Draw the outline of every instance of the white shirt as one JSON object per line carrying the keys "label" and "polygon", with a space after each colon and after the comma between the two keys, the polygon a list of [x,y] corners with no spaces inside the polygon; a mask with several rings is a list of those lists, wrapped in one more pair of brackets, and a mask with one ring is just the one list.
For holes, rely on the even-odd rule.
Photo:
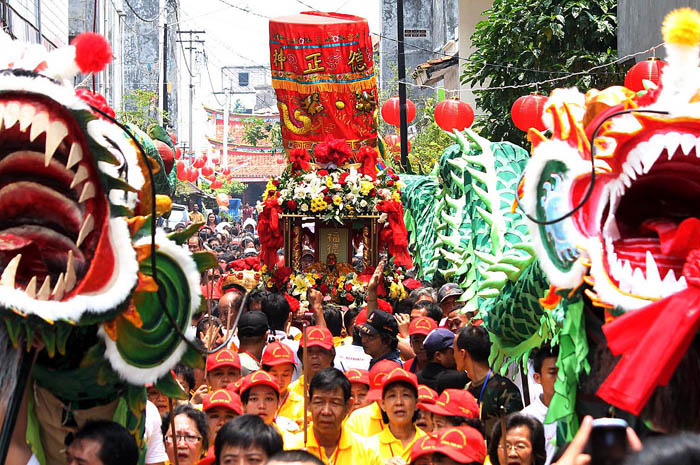
{"label": "white shirt", "polygon": [[350,344],[345,344],[335,348],[336,353],[334,361],[334,367],[344,372],[350,369],[359,369],[368,370],[371,357],[363,351],[363,347]]}
{"label": "white shirt", "polygon": [[543,423],[545,439],[545,445],[547,457],[546,465],[549,465],[555,452],[556,448],[555,444],[557,423],[545,424],[544,421],[548,411],[548,407],[544,405],[541,395],[539,397],[522,410],[520,413],[533,417]]}
{"label": "white shirt", "polygon": [[165,450],[161,428],[161,418],[157,407],[149,401],[146,401],[146,407],[145,430],[144,438],[146,446],[145,464],[159,463],[168,461],[168,456]]}

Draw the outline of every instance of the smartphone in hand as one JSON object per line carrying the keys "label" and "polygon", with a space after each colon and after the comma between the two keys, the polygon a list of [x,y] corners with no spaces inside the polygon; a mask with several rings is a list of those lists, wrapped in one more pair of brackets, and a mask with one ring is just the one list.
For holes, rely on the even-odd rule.
{"label": "smartphone in hand", "polygon": [[629,444],[627,436],[627,429],[628,425],[625,420],[612,418],[600,418],[594,420],[587,447],[587,452],[591,457],[591,465],[617,465],[622,464],[629,449]]}

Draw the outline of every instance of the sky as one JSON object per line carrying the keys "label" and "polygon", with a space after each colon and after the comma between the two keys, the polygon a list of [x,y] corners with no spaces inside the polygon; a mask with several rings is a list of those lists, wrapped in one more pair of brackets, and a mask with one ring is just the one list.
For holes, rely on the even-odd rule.
{"label": "sky", "polygon": [[[204,45],[208,59],[208,75],[205,67],[199,66],[201,74],[195,78],[195,97],[193,106],[194,146],[198,153],[209,147],[205,137],[207,130],[206,114],[202,108],[202,104],[213,107],[219,107],[211,90],[221,91],[221,75],[220,70],[221,66],[255,65],[269,66],[269,18],[294,14],[304,11],[315,10],[338,12],[356,15],[367,19],[371,32],[381,33],[380,12],[382,0],[181,0],[180,21],[179,30],[202,30],[206,32],[198,38],[205,40]],[[187,133],[188,91],[180,92],[180,120],[182,131]],[[186,90],[187,80],[187,71],[182,67],[182,89]]]}

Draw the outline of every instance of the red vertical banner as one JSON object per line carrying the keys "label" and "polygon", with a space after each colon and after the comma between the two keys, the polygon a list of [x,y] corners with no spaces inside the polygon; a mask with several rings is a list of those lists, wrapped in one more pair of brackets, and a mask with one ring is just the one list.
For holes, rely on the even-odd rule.
{"label": "red vertical banner", "polygon": [[309,150],[328,135],[346,140],[357,151],[363,143],[376,147],[377,129],[377,92],[372,47],[367,20],[359,17],[337,13],[305,12],[298,15],[270,19],[270,60],[272,72],[272,85],[276,92],[280,114],[282,136],[285,149],[304,148]]}

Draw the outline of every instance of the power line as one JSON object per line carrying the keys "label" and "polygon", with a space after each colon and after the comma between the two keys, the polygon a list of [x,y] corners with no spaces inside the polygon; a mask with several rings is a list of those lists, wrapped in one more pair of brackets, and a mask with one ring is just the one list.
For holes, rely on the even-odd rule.
{"label": "power line", "polygon": [[216,94],[211,76],[210,72],[209,67],[208,55],[207,55],[206,51],[203,52],[204,56],[205,66],[210,84],[211,90],[217,103],[221,106],[225,105],[223,104],[219,101],[217,94],[216,96]]}
{"label": "power line", "polygon": [[136,17],[143,22],[151,23],[157,21],[163,13],[167,8],[167,6],[160,10],[156,16],[154,18],[150,19],[146,19],[144,18],[138,13],[136,11],[129,2],[129,0],[124,0],[124,2]]}
{"label": "power line", "polygon": [[224,0],[217,0],[220,2],[228,6],[237,10],[245,12],[262,18],[269,19],[270,19],[270,17],[247,9],[236,5],[234,5]]}

